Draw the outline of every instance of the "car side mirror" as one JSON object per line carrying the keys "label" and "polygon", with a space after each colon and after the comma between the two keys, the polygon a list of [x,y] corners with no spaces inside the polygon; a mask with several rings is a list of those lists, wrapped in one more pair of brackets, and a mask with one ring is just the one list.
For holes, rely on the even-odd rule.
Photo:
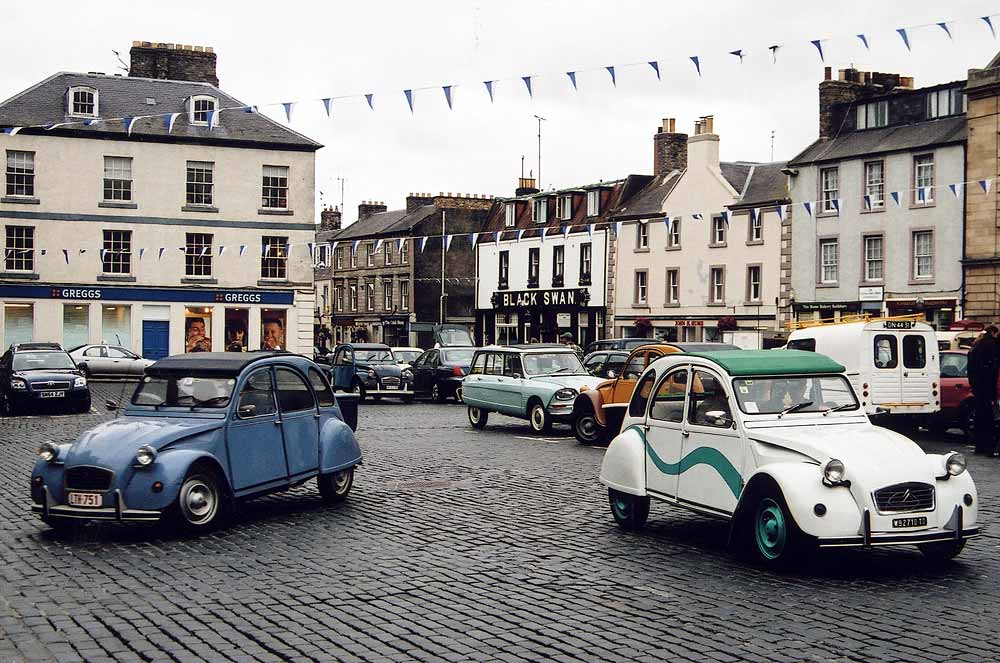
{"label": "car side mirror", "polygon": [[252,404],[248,404],[239,406],[238,411],[238,415],[243,418],[252,417],[256,415],[256,405]]}
{"label": "car side mirror", "polygon": [[707,422],[711,425],[719,427],[729,427],[734,423],[732,418],[725,411],[709,411],[704,415]]}
{"label": "car side mirror", "polygon": [[617,377],[617,373],[613,370],[608,370],[607,373],[608,378],[613,378]]}
{"label": "car side mirror", "polygon": [[105,406],[108,411],[114,411],[119,409],[118,403],[110,399],[105,400]]}
{"label": "car side mirror", "polygon": [[77,368],[82,371],[86,369],[86,365],[87,366],[85,362],[80,362],[82,363],[77,364]]}

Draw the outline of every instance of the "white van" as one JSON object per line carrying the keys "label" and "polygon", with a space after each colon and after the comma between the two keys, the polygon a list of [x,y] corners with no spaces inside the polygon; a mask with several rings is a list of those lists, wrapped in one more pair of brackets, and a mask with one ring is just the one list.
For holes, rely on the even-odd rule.
{"label": "white van", "polygon": [[940,410],[940,364],[937,338],[934,330],[926,323],[910,319],[881,318],[864,321],[806,327],[792,332],[787,343],[789,349],[815,351],[826,355],[845,366],[846,374],[857,392],[867,413],[923,418]]}

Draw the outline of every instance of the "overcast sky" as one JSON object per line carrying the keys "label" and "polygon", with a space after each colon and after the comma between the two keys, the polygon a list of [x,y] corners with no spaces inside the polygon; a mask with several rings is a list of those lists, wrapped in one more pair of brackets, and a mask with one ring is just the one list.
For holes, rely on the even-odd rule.
{"label": "overcast sky", "polygon": [[[113,4],[94,11],[77,2],[9,3],[4,12],[4,37],[0,42],[0,97],[6,98],[56,71],[117,71],[112,48],[126,55],[133,39],[214,46],[222,89],[248,103],[259,104],[375,92],[375,113],[360,98],[336,101],[329,121],[319,101],[302,102],[293,112],[292,127],[326,145],[317,156],[317,186],[327,203],[340,204],[340,178],[345,178],[345,222],[354,222],[359,200],[384,200],[390,209],[402,207],[408,191],[512,195],[524,155],[527,170],[537,170],[535,113],[545,117],[542,144],[542,183],[545,188],[570,186],[652,172],[652,135],[663,117],[677,117],[678,128],[691,134],[697,117],[713,113],[724,160],[769,161],[773,129],[775,160],[790,158],[816,138],[818,85],[824,68],[810,40],[825,37],[826,65],[910,74],[920,86],[966,78],[968,68],[983,67],[1000,47],[978,16],[1000,13],[1000,2],[980,0],[961,2],[842,0],[825,4],[794,0],[717,1],[549,0],[382,2],[252,2],[170,0]],[[913,51],[908,54],[895,28],[930,23],[909,33]],[[415,114],[410,114],[402,89],[435,86],[415,93]],[[440,85],[454,84],[454,110],[448,111]],[[659,83],[649,65],[621,66],[658,59],[663,79]],[[578,73],[579,92],[574,92],[564,71],[595,69]],[[499,78],[492,105],[482,81]],[[933,22],[950,20],[954,43]],[[534,74],[532,100],[519,77]],[[617,65],[617,87],[612,87],[605,65]],[[696,76],[691,56],[699,55],[704,76]],[[870,38],[870,53],[854,35],[861,31]],[[265,112],[285,121],[280,105]],[[743,64],[728,52],[737,49],[745,51]],[[782,45],[773,64],[769,45]]]}

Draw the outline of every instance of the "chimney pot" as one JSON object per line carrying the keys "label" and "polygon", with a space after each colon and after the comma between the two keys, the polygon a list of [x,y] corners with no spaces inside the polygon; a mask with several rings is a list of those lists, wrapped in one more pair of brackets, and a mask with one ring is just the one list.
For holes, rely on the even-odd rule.
{"label": "chimney pot", "polygon": [[827,81],[831,80],[832,76],[832,69],[829,65],[824,68],[824,80],[828,80]]}

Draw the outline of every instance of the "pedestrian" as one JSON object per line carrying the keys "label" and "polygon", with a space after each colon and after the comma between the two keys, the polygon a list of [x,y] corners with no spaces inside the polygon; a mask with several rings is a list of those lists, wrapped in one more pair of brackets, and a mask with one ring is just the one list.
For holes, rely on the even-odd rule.
{"label": "pedestrian", "polygon": [[582,360],[584,354],[583,350],[580,346],[576,345],[570,332],[564,332],[561,337],[562,344],[573,349],[578,356]]}
{"label": "pedestrian", "polygon": [[1000,373],[1000,350],[997,339],[998,327],[989,324],[985,329],[983,334],[976,340],[968,354],[968,377],[974,400],[974,432],[976,453],[996,453],[994,413],[997,405],[997,384]]}

